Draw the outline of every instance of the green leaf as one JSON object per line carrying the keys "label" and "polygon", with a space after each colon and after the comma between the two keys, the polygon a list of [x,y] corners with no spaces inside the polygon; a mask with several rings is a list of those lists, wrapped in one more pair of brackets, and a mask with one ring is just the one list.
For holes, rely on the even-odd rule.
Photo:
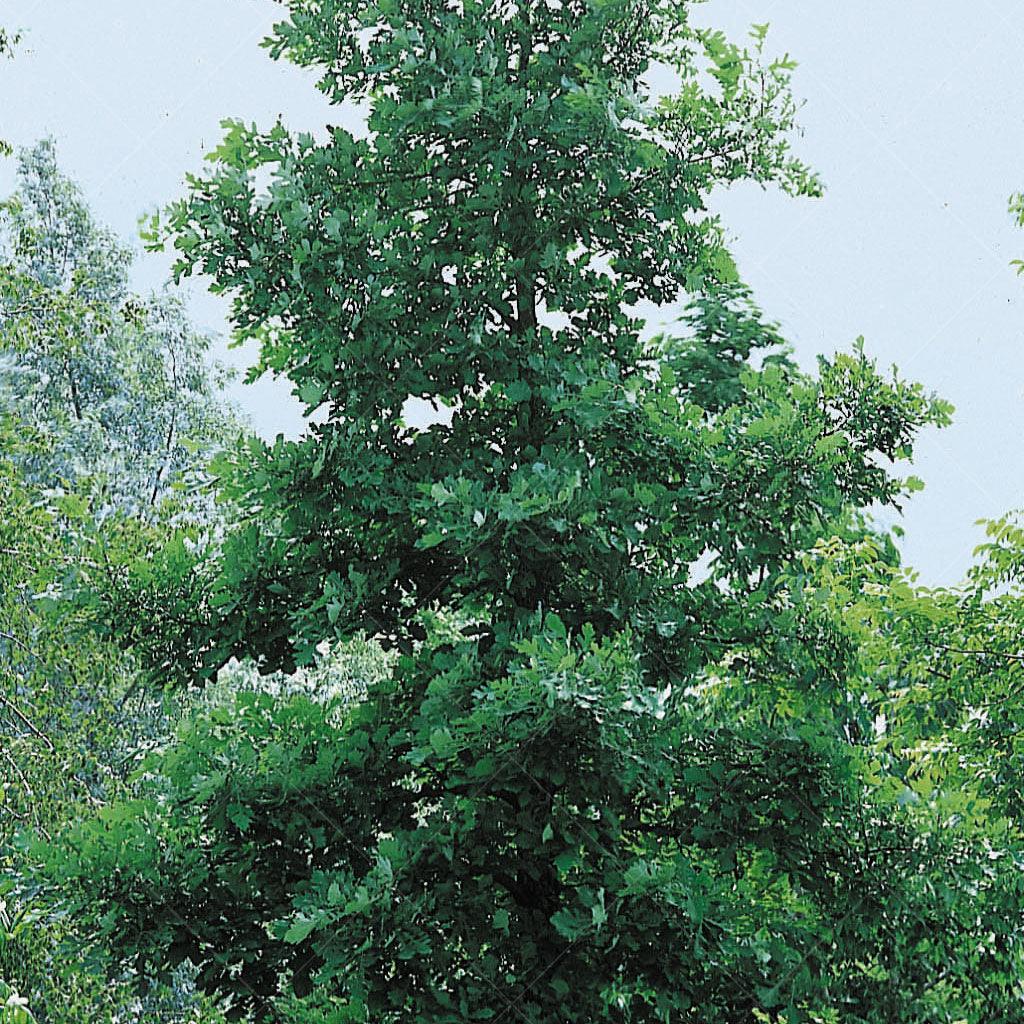
{"label": "green leaf", "polygon": [[251,809],[235,802],[227,807],[227,815],[230,821],[243,833],[247,831],[253,819],[253,815]]}
{"label": "green leaf", "polygon": [[525,381],[517,380],[508,384],[505,389],[505,394],[509,401],[516,403],[521,403],[527,401],[531,397],[532,391],[529,385]]}
{"label": "green leaf", "polygon": [[297,916],[292,922],[283,935],[283,941],[292,944],[297,944],[301,943],[307,939],[317,926],[317,919],[303,916]]}

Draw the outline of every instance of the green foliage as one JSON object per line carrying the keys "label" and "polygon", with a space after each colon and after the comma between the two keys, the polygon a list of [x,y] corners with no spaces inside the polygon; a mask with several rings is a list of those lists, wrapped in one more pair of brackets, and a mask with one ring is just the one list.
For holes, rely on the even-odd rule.
{"label": "green foliage", "polygon": [[[60,1009],[78,1001],[83,980],[66,970],[53,970],[64,929],[41,924],[37,905],[16,870],[23,860],[16,837],[21,829],[33,825],[45,835],[74,814],[77,803],[109,798],[117,788],[110,754],[118,745],[117,697],[127,684],[123,657],[108,645],[94,643],[75,621],[55,614],[52,592],[80,555],[92,520],[67,501],[48,508],[25,486],[11,457],[15,443],[5,423],[0,432],[3,443],[0,458],[0,975],[47,1012],[42,1021],[75,1020],[61,1015]],[[95,1012],[106,999],[84,999]],[[93,997],[103,992],[97,979],[91,985]]]}
{"label": "green foliage", "polygon": [[0,1006],[0,1024],[35,1024],[35,1020],[28,1007],[27,1001],[8,985],[4,981],[0,980]]}
{"label": "green foliage", "polygon": [[47,912],[25,870],[24,836],[31,831],[49,842],[57,830],[86,809],[132,793],[128,778],[139,749],[167,731],[168,709],[163,698],[141,688],[132,660],[105,636],[100,605],[81,596],[144,543],[154,543],[166,519],[205,511],[202,502],[181,499],[169,488],[198,471],[205,453],[237,427],[232,412],[217,408],[217,387],[203,360],[208,343],[189,328],[177,299],[167,296],[142,304],[127,292],[128,252],[95,225],[76,188],[57,172],[50,143],[22,154],[19,192],[3,206],[3,258],[0,267],[0,977],[11,989],[9,1015],[23,1013],[22,995],[40,1024],[129,1021],[154,1014],[168,1021],[215,1020],[196,998],[187,970],[173,977],[170,989],[133,976],[146,990],[138,995],[128,970],[106,978],[101,954],[82,956],[82,936],[73,923]]}
{"label": "green foliage", "polygon": [[930,589],[918,586],[912,573],[879,564],[872,549],[839,547],[822,555],[830,597],[859,639],[859,656],[863,673],[875,683],[869,692],[871,714],[879,720],[879,746],[899,767],[918,798],[940,800],[948,814],[974,821],[1002,844],[1017,844],[1024,810],[1020,797],[1024,774],[1019,728],[1024,707],[1020,699],[1021,652],[1019,639],[1024,618],[1024,533],[1017,515],[986,523],[987,540],[976,549],[977,561],[959,587]]}
{"label": "green foliage", "polygon": [[[178,867],[188,871],[196,884],[210,887],[203,906],[208,910],[221,901],[237,946],[210,964],[188,928],[191,911],[183,906],[165,908],[174,917],[173,964],[179,966],[187,955],[204,969],[198,979],[208,987],[233,986],[250,995],[248,952],[267,938],[259,922],[249,922],[241,907],[231,905],[241,879],[270,871],[259,883],[264,886],[279,868],[270,849],[250,863],[230,862],[240,834],[253,844],[243,855],[243,862],[265,842],[275,847],[273,819],[254,806],[265,798],[253,796],[249,786],[261,787],[261,775],[282,770],[277,797],[267,792],[268,807],[280,799],[290,804],[302,799],[302,748],[314,748],[323,732],[338,734],[347,704],[370,684],[388,676],[389,659],[378,647],[358,638],[345,645],[320,650],[316,667],[288,676],[259,677],[249,665],[232,664],[223,669],[217,682],[191,700],[192,708],[178,728],[178,742],[168,756],[156,755],[141,770],[159,766],[161,796],[156,802],[134,803],[100,812],[112,838],[124,826],[132,832],[127,851],[142,862],[161,848],[169,883]],[[203,800],[229,779],[233,795],[219,794],[214,815],[225,830],[223,864],[205,863],[205,852],[182,844],[189,816],[199,813]],[[159,876],[149,876],[147,900],[160,890]],[[118,952],[124,954],[128,946],[118,939]],[[216,861],[222,858],[212,847],[207,851]],[[288,875],[278,878],[278,885],[287,884]],[[227,973],[240,965],[242,974]]]}
{"label": "green foliage", "polygon": [[[60,582],[90,549],[91,520],[84,515],[84,505],[63,497],[47,507],[22,482],[10,451],[16,446],[6,425],[0,435],[4,442],[0,465],[0,620],[3,659],[0,663],[0,714],[5,740],[0,756],[7,766],[3,811],[6,818],[51,825],[64,817],[69,805],[87,794],[99,795],[105,787],[93,764],[98,751],[115,742],[109,702],[124,685],[123,660],[111,649],[92,642],[73,615],[61,616],[53,612]],[[34,787],[30,779],[42,782],[47,770],[60,775],[61,785]],[[73,760],[53,762],[59,736],[63,743],[69,733],[74,737],[60,754]]]}
{"label": "green foliage", "polygon": [[[513,1004],[529,1018],[740,1020],[754,1006],[812,1010],[847,1004],[851,1019],[925,1020],[933,1009],[975,1010],[957,984],[941,978],[955,939],[964,958],[993,978],[1011,922],[974,920],[990,881],[954,836],[918,836],[895,798],[867,794],[849,771],[857,753],[811,724],[790,716],[773,728],[677,702],[645,685],[627,638],[574,641],[550,618],[506,677],[489,681],[461,633],[438,622],[419,657],[406,658],[357,705],[246,692],[187,721],[170,751],[154,759],[158,797],[110,810],[72,836],[71,876],[96,881],[122,908],[117,931],[127,956],[152,950],[154,919],[170,964],[187,955],[203,966],[201,980],[268,1014],[281,976],[302,996],[315,980],[346,992],[337,1019],[485,1019]],[[977,990],[968,996],[987,1012],[999,1003]],[[202,902],[181,899],[184,886],[203,894]],[[950,873],[921,878],[939,861]]]}
{"label": "green foliage", "polygon": [[[107,523],[98,524],[86,501],[69,493],[47,497],[23,480],[24,442],[15,439],[10,423],[0,420],[0,977],[11,989],[0,993],[10,1001],[7,1020],[43,1024],[125,1023],[138,1019],[213,1024],[217,1018],[196,999],[188,972],[177,972],[169,987],[148,984],[140,996],[124,971],[107,978],[101,955],[83,955],[83,936],[69,920],[50,914],[25,872],[25,837],[32,832],[49,844],[60,827],[87,809],[131,794],[128,776],[141,748],[167,733],[169,710],[162,700],[140,690],[130,661],[112,643],[99,639],[89,609],[65,599],[82,568],[105,558],[117,538]],[[35,1012],[32,1018],[23,1017],[22,995]]]}
{"label": "green foliage", "polygon": [[[322,139],[231,123],[208,171],[169,215],[181,273],[204,271],[231,297],[239,340],[259,339],[261,369],[286,374],[319,420],[300,441],[246,442],[214,465],[233,524],[221,535],[181,531],[159,552],[134,539],[93,594],[98,611],[159,677],[179,684],[213,678],[230,656],[242,657],[145,760],[130,799],[117,799],[30,851],[57,900],[123,966],[165,980],[184,963],[233,1016],[322,1021],[658,1021],[913,1024],[1017,1020],[1021,1002],[1021,880],[1016,825],[991,819],[981,783],[919,791],[909,766],[922,714],[888,670],[900,625],[885,620],[884,583],[910,607],[930,604],[898,580],[894,551],[865,526],[865,508],[898,502],[919,484],[893,476],[921,427],[948,423],[950,407],[873,364],[861,346],[801,373],[740,285],[707,200],[714,189],[743,179],[814,195],[818,181],[789,151],[795,105],[788,89],[791,61],[766,61],[761,27],[747,49],[689,24],[690,4],[609,0],[495,4],[294,0],[267,47],[314,71],[331,101],[367,100],[370,132],[364,139],[334,127]],[[663,305],[689,298],[684,335],[647,338],[637,304]],[[332,657],[366,633],[376,641],[335,673],[366,685],[328,686]],[[677,74],[675,95],[652,98],[643,79],[655,61]],[[451,413],[424,427],[407,423],[410,397]]]}

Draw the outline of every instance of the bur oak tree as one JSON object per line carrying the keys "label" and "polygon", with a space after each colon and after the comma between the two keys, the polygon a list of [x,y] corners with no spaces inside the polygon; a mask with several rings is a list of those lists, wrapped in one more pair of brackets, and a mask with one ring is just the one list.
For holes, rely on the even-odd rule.
{"label": "bur oak tree", "polygon": [[[891,475],[922,424],[946,422],[949,408],[894,376],[882,376],[860,347],[801,372],[741,286],[709,202],[715,189],[746,181],[813,196],[819,182],[789,151],[795,116],[790,61],[765,59],[763,27],[743,46],[695,23],[692,3],[625,0],[293,0],[267,48],[312,70],[332,103],[366,103],[366,133],[331,126],[317,136],[231,122],[208,171],[169,215],[182,273],[202,271],[230,296],[239,339],[259,342],[259,369],[286,375],[317,420],[300,440],[247,445],[217,470],[240,519],[213,554],[170,569],[157,555],[135,573],[142,589],[187,574],[199,607],[184,635],[186,674],[209,675],[232,654],[250,655],[267,673],[314,661],[320,641],[369,632],[398,659],[357,698],[248,692],[191,718],[147,764],[139,800],[108,807],[40,856],[69,905],[94,919],[119,959],[159,972],[187,958],[236,1014],[355,1021],[1009,1021],[1016,1010],[1014,929],[989,910],[993,879],[957,827],[931,828],[890,783],[858,686],[856,640],[805,554],[872,503],[896,503],[910,486]],[[690,301],[683,325],[653,334],[639,312]],[[409,399],[434,403],[436,422],[411,422]],[[647,82],[656,67],[675,84],[657,97]]]}

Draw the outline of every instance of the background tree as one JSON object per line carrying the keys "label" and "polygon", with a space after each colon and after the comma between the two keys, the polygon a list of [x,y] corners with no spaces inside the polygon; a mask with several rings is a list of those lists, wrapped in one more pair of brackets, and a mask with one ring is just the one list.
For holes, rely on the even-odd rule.
{"label": "background tree", "polygon": [[28,829],[48,838],[81,811],[131,793],[128,781],[137,748],[166,731],[169,708],[151,695],[138,700],[132,659],[95,635],[88,608],[72,606],[63,593],[84,564],[100,559],[116,541],[107,524],[98,526],[85,497],[68,493],[47,497],[24,479],[20,457],[26,442],[15,435],[15,423],[0,420],[0,876],[0,1008],[9,998],[11,1009],[3,1024],[23,1024],[24,999],[38,1024],[82,1024],[86,1021],[127,1022],[152,1013],[169,1022],[199,1022],[202,1009],[185,972],[179,972],[173,989],[153,985],[141,998],[123,974],[108,980],[99,961],[82,955],[82,937],[68,921],[48,918],[25,871],[22,836]]}
{"label": "background tree", "polygon": [[[14,49],[19,41],[19,37],[18,33],[14,33],[0,25],[0,60],[13,57]],[[0,157],[9,155],[11,151],[10,145],[0,137]]]}
{"label": "background tree", "polygon": [[43,443],[30,473],[42,484],[79,483],[88,477],[99,501],[108,508],[152,509],[189,468],[200,467],[212,452],[241,432],[241,424],[222,396],[225,370],[209,362],[210,340],[189,324],[181,298],[169,291],[143,299],[129,291],[132,252],[96,224],[77,187],[58,171],[53,143],[46,141],[20,154],[18,191],[2,206],[0,230],[0,403]]}
{"label": "background tree", "polygon": [[[368,99],[371,111],[366,139],[333,127],[322,140],[231,123],[210,172],[170,216],[183,271],[202,270],[232,296],[239,336],[261,340],[261,367],[283,373],[324,420],[299,441],[251,446],[219,466],[224,495],[242,510],[239,523],[195,569],[159,555],[132,570],[144,584],[190,580],[203,598],[185,642],[188,671],[210,674],[233,653],[250,653],[265,672],[311,662],[322,639],[371,631],[399,660],[354,700],[248,694],[186,719],[173,742],[149,759],[145,799],[110,806],[37,855],[65,901],[115,941],[118,958],[161,972],[186,959],[235,1014],[281,1015],[281,1000],[298,999],[309,1019],[420,1021],[1011,1021],[1019,1011],[1019,933],[969,823],[936,825],[909,803],[893,763],[877,756],[853,631],[805,555],[873,502],[895,503],[908,488],[885,468],[910,454],[915,430],[950,413],[915,385],[881,376],[860,348],[804,374],[774,351],[778,335],[745,299],[707,201],[713,189],[744,179],[814,194],[818,182],[791,154],[790,62],[762,60],[763,28],[747,49],[689,23],[690,5],[622,0],[460,4],[294,0],[268,48],[316,70],[331,100]],[[692,297],[689,336],[648,338],[637,305],[661,306]],[[413,428],[402,411],[411,396],[450,410],[451,420]],[[678,76],[673,96],[652,97],[643,77],[656,61]]]}
{"label": "background tree", "polygon": [[173,977],[173,988],[151,985],[141,998],[119,971],[111,983],[93,960],[81,956],[81,937],[67,921],[46,918],[26,873],[21,834],[30,828],[46,838],[85,808],[132,793],[128,779],[139,748],[165,734],[176,712],[174,704],[140,686],[133,658],[104,639],[96,605],[73,599],[83,582],[165,536],[169,522],[208,522],[205,498],[170,500],[174,485],[202,472],[204,458],[242,428],[220,393],[220,371],[205,362],[209,341],[189,326],[180,300],[170,293],[141,301],[128,290],[129,251],[94,223],[78,189],[57,171],[51,142],[20,154],[19,191],[3,205],[0,223],[0,977],[11,1020],[20,1023],[26,999],[38,1024],[81,1024],[84,1020],[128,1021],[152,1014],[168,1021],[198,1021],[205,1011],[184,971]]}

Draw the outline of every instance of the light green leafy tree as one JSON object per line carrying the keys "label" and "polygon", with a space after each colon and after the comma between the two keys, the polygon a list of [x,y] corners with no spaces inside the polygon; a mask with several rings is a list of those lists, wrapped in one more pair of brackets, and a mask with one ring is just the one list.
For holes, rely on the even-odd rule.
{"label": "light green leafy tree", "polygon": [[84,808],[130,793],[129,776],[138,746],[167,732],[169,709],[162,698],[140,688],[131,658],[101,638],[92,605],[70,600],[82,579],[160,537],[167,518],[208,520],[206,498],[179,498],[174,485],[201,471],[204,458],[242,429],[232,411],[222,405],[217,373],[205,362],[209,341],[190,327],[179,299],[167,294],[142,302],[128,291],[129,253],[95,224],[78,191],[56,168],[52,144],[45,143],[21,155],[19,189],[1,208],[0,248],[0,978],[10,987],[10,1014],[27,1012],[18,1000],[25,998],[40,1024],[82,1024],[85,1020],[127,1021],[152,1012],[169,1021],[197,1020],[201,1010],[185,970],[174,977],[176,991],[152,984],[142,997],[132,991],[122,970],[110,984],[92,959],[81,956],[81,936],[65,922],[44,915],[25,872],[20,836],[29,829],[47,838]]}
{"label": "light green leafy tree", "polygon": [[[161,974],[186,960],[235,1015],[322,1021],[839,1022],[1012,1021],[1019,1012],[1020,928],[972,819],[936,821],[909,800],[897,765],[879,754],[859,648],[863,635],[823,586],[817,546],[835,535],[864,540],[858,509],[897,501],[916,484],[891,475],[923,425],[947,423],[950,410],[914,385],[879,373],[861,347],[800,373],[740,286],[708,202],[713,189],[748,180],[814,195],[818,181],[791,153],[790,61],[764,58],[762,27],[746,47],[690,23],[691,4],[622,0],[425,3],[417,0],[293,0],[268,49],[314,70],[328,99],[370,103],[367,137],[331,127],[321,138],[231,123],[210,169],[169,217],[183,272],[204,271],[232,298],[238,335],[260,341],[261,368],[285,374],[321,421],[297,442],[250,443],[216,470],[240,520],[221,543],[191,556],[183,537],[125,570],[110,607],[130,610],[125,634],[166,676],[211,677],[231,655],[248,656],[266,674],[315,663],[318,644],[369,632],[397,660],[356,699],[247,690],[187,717],[173,742],[151,756],[141,800],[114,803],[37,853],[49,885],[127,961]],[[648,337],[637,304],[667,305],[692,300],[683,336]],[[410,396],[450,412],[425,428],[405,421]],[[164,591],[183,607],[180,623],[138,615]],[[678,78],[671,96],[652,97],[644,77],[656,62]]]}
{"label": "light green leafy tree", "polygon": [[0,753],[0,979],[12,986],[10,1015],[25,1011],[15,990],[42,1014],[40,1021],[74,1024],[87,1013],[96,1015],[115,1006],[101,978],[69,967],[58,949],[68,935],[66,927],[45,925],[20,869],[23,862],[17,836],[29,827],[46,837],[74,814],[77,804],[94,804],[110,798],[118,788],[118,771],[112,766],[125,755],[117,734],[125,722],[117,707],[130,679],[125,656],[109,645],[94,641],[77,614],[59,615],[50,594],[89,546],[84,537],[93,529],[83,501],[66,496],[48,505],[38,492],[26,486],[14,455],[25,444],[15,436],[12,423],[0,420]]}
{"label": "light green leafy tree", "polygon": [[61,593],[83,566],[106,558],[119,539],[107,524],[98,524],[87,500],[72,493],[48,496],[24,480],[25,444],[10,419],[0,420],[0,983],[0,1019],[6,1024],[91,1024],[95,1021],[123,1024],[140,1019],[160,1019],[172,1024],[214,1024],[197,999],[187,971],[178,971],[171,988],[149,984],[145,994],[134,993],[129,970],[107,979],[101,962],[82,953],[82,937],[69,922],[48,916],[26,874],[23,836],[30,831],[48,840],[82,810],[131,793],[129,779],[139,747],[166,735],[175,706],[138,689],[131,659],[108,642],[98,639],[89,608],[72,605]]}

